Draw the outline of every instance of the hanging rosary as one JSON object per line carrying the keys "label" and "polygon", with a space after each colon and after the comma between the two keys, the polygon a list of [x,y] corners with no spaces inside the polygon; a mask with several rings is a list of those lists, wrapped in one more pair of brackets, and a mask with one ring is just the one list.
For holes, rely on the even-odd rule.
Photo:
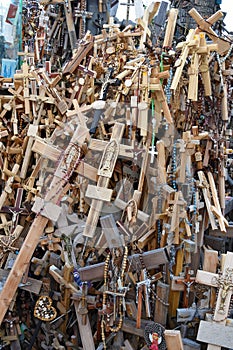
{"label": "hanging rosary", "polygon": [[114,249],[110,252],[108,254],[105,261],[104,274],[104,287],[102,307],[101,330],[101,335],[103,343],[104,349],[106,349],[106,338],[105,334],[111,332],[117,333],[121,329],[123,322],[123,318],[126,307],[125,306],[125,297],[127,290],[128,292],[129,287],[124,286],[124,281],[126,266],[127,266],[128,248],[124,246],[124,252],[122,256],[120,249]]}

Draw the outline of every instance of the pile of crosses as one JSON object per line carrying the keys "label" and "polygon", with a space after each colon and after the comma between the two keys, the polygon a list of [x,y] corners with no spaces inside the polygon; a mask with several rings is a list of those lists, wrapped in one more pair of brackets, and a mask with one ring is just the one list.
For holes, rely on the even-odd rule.
{"label": "pile of crosses", "polygon": [[[197,24],[197,29],[190,29],[184,41],[173,44],[178,10],[172,7],[168,12],[162,42],[152,46],[150,24],[159,10],[160,2],[152,2],[135,24],[120,28],[111,16],[98,35],[93,35],[90,31],[84,32],[85,16],[90,16],[82,1],[74,8],[75,1],[42,1],[33,10],[38,24],[24,39],[24,52],[19,54],[22,60],[22,68],[15,73],[11,88],[3,88],[10,81],[1,77],[0,114],[0,162],[1,166],[0,225],[0,347],[8,349],[136,349],[199,349],[206,343],[210,349],[232,348],[231,294],[233,290],[233,266],[231,213],[232,207],[231,179],[232,95],[232,41],[230,37],[221,37],[211,27],[224,16],[218,11],[205,21],[194,8],[188,12]],[[58,52],[57,40],[65,39]],[[24,33],[30,23],[29,16],[25,22]],[[53,46],[48,50],[50,40]]]}

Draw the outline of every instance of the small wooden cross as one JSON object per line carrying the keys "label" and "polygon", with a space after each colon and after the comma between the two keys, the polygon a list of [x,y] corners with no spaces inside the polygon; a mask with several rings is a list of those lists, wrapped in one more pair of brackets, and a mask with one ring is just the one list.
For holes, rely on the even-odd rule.
{"label": "small wooden cross", "polygon": [[23,207],[20,206],[22,205],[23,193],[24,189],[22,188],[18,188],[16,194],[14,206],[3,206],[0,211],[0,212],[12,214],[12,230],[17,226],[19,219],[19,215],[27,215],[29,214],[27,210]]}
{"label": "small wooden cross", "polygon": [[0,210],[1,210],[6,200],[10,193],[12,193],[12,185],[14,181],[14,178],[17,174],[19,170],[19,164],[14,164],[13,168],[12,169],[12,174],[8,179],[5,186],[3,191],[0,197]]}
{"label": "small wooden cross", "polygon": [[33,270],[34,275],[39,276],[41,275],[44,276],[47,270],[48,270],[50,257],[50,252],[51,251],[47,250],[42,258],[40,259],[36,257],[33,257],[31,260],[32,264],[36,265],[34,272]]}
{"label": "small wooden cross", "polygon": [[46,248],[50,251],[61,251],[62,249],[59,243],[60,243],[61,239],[58,237],[53,236],[53,234],[49,234],[44,238],[43,236],[40,240],[40,244],[44,250],[46,245],[48,247]]}
{"label": "small wooden cross", "polygon": [[[188,308],[189,306],[189,295],[191,287],[194,283],[195,281],[195,277],[191,277],[190,267],[189,269],[188,265],[185,269],[185,275],[184,277],[180,277],[174,276],[171,282],[172,282],[172,290],[183,291],[183,306],[184,308]],[[178,284],[177,288],[176,288],[175,284]]]}

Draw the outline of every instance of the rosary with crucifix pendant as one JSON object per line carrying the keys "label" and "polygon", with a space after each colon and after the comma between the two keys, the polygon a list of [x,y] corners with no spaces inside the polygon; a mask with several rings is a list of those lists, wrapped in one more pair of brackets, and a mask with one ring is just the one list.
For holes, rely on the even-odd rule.
{"label": "rosary with crucifix pendant", "polygon": [[121,249],[113,249],[110,253],[110,250],[108,254],[105,261],[104,274],[104,287],[102,307],[101,315],[101,332],[102,340],[104,345],[104,349],[106,349],[106,338],[105,334],[111,332],[117,333],[121,329],[123,322],[123,316],[125,309],[125,295],[129,288],[124,285],[124,281],[125,271],[127,266],[128,248],[124,246],[124,251],[122,255]]}

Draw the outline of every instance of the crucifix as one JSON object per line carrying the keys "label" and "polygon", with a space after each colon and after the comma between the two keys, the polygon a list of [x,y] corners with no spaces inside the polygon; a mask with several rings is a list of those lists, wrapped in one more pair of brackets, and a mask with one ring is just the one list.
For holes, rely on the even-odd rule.
{"label": "crucifix", "polygon": [[57,4],[55,3],[62,4],[63,4],[65,12],[67,28],[68,30],[70,41],[72,51],[74,51],[77,47],[77,40],[75,27],[73,17],[73,13],[72,9],[71,0],[40,0],[40,2],[42,5],[53,4]]}
{"label": "crucifix", "polygon": [[95,110],[94,114],[93,121],[90,128],[90,134],[95,134],[97,128],[102,114],[103,114],[106,104],[107,96],[110,85],[119,85],[120,83],[119,79],[115,78],[112,77],[114,72],[114,70],[111,66],[107,71],[103,80],[100,81],[102,84],[98,100],[94,101],[92,105],[94,110]]}
{"label": "crucifix", "polygon": [[200,322],[199,328],[197,336],[197,340],[208,344],[208,350],[221,350],[221,347],[232,348],[232,342],[233,332],[231,327],[227,327],[226,324],[230,303],[231,296],[233,291],[233,252],[227,252],[223,266],[223,270],[221,274],[216,274],[204,271],[199,270],[197,271],[196,282],[204,284],[210,286],[219,288],[219,291],[215,311],[213,317],[213,322],[203,321]]}
{"label": "crucifix", "polygon": [[86,32],[86,20],[92,18],[93,14],[92,12],[88,12],[87,9],[87,1],[85,0],[80,0],[79,3],[78,7],[75,10],[75,16],[79,18],[79,39],[83,38]]}
{"label": "crucifix", "polygon": [[174,291],[178,291],[183,292],[183,306],[184,308],[188,308],[189,306],[189,296],[191,289],[191,288],[195,281],[195,277],[191,277],[191,273],[190,268],[188,265],[185,269],[185,275],[184,277],[174,276],[171,282],[171,289]]}
{"label": "crucifix", "polygon": [[27,210],[23,207],[21,207],[23,197],[23,193],[24,189],[22,188],[18,188],[16,194],[14,205],[13,207],[9,206],[3,206],[0,211],[0,212],[12,214],[12,226],[11,228],[12,230],[17,226],[20,214],[23,215],[27,215],[29,214]]}
{"label": "crucifix", "polygon": [[126,3],[122,2],[121,1],[120,5],[127,6],[126,15],[126,24],[128,24],[129,20],[129,14],[131,5],[132,6],[134,6],[134,0],[127,0],[127,1]]}

